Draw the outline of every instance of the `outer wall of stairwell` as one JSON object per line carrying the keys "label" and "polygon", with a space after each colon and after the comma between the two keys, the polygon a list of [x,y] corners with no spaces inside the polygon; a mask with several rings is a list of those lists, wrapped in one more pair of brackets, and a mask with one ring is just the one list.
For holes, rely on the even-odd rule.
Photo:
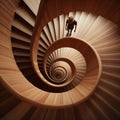
{"label": "outer wall of stairwell", "polygon": [[[13,21],[14,16],[14,12],[18,5],[19,1],[13,1],[15,2],[8,1],[8,2],[3,0],[1,1],[0,2],[0,13],[2,17],[0,17],[0,76],[1,78],[3,74],[6,78],[7,77],[6,75],[14,74],[14,75],[19,73],[19,70],[17,66],[12,52],[11,42],[10,38],[11,40],[11,25]],[[2,82],[2,77],[0,80],[1,84]],[[6,87],[9,87],[9,85],[6,85]],[[18,77],[17,74],[16,77]],[[8,76],[9,78],[11,77],[9,76]]]}
{"label": "outer wall of stairwell", "polygon": [[[18,77],[20,79],[22,78],[18,76],[17,75],[19,71],[18,67],[16,66],[16,62],[15,62],[11,47],[11,39],[10,41],[11,35],[11,25],[13,21],[14,16],[14,12],[19,2],[20,1],[9,1],[1,0],[0,3],[0,36],[0,119],[2,120],[2,119],[1,117],[5,116],[7,116],[3,118],[3,119],[4,120],[14,119],[14,115],[12,114],[16,113],[17,116],[16,119],[18,118],[18,119],[22,117],[24,115],[20,114],[19,110],[21,109],[16,109],[16,106],[22,104],[26,107],[25,109],[29,107],[25,105],[27,103],[22,102],[17,98],[11,94],[10,95],[10,91],[11,91],[12,94],[12,90],[10,90],[9,92],[9,85],[6,85],[2,82],[3,80],[2,76],[5,75],[3,76],[7,77],[11,79],[12,78],[8,75],[12,74],[15,75],[16,73],[16,78]],[[9,114],[8,116],[9,111],[11,111],[11,115]],[[4,80],[6,79],[5,77]],[[14,108],[14,112],[13,110]],[[2,84],[4,85],[1,85]]]}

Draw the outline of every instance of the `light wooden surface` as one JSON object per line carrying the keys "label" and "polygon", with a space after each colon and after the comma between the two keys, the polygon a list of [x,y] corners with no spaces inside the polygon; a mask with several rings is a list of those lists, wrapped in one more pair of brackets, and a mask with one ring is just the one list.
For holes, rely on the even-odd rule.
{"label": "light wooden surface", "polygon": [[[99,37],[103,36],[105,37],[99,40],[97,30],[95,34],[86,38],[91,38],[94,36],[96,37],[90,42],[96,43],[101,40],[106,41],[102,44],[95,44],[96,50],[98,46],[98,51],[102,59],[102,63],[104,63],[103,68],[102,79],[98,87],[93,95],[83,104],[79,105],[79,104],[74,107],[69,106],[73,101],[76,102],[78,101],[78,96],[84,97],[91,89],[94,82],[96,70],[88,73],[88,76],[85,81],[80,87],[83,87],[82,90],[77,87],[69,92],[65,92],[60,94],[58,93],[46,92],[38,89],[28,82],[21,72],[16,64],[13,54],[12,49],[10,37],[11,37],[11,25],[13,22],[14,12],[18,3],[18,0],[9,1],[1,0],[0,3],[0,13],[2,17],[0,17],[0,77],[1,75],[0,81],[6,89],[14,95],[21,99],[23,101],[17,105],[13,105],[13,101],[12,97],[8,98],[5,102],[0,99],[3,102],[0,102],[0,110],[6,111],[4,115],[0,119],[14,119],[14,116],[16,116],[18,120],[23,118],[27,115],[32,116],[31,119],[42,119],[49,120],[50,118],[54,120],[54,119],[67,120],[65,119],[73,120],[80,119],[85,120],[89,120],[89,119],[93,120],[100,119],[119,119],[119,113],[120,109],[119,105],[120,101],[119,94],[119,78],[120,80],[119,73],[119,39],[117,35],[112,37],[108,35],[113,31],[108,31]],[[99,15],[100,14],[105,17],[112,20],[114,22],[119,24],[119,9],[119,5],[114,1],[105,1],[100,4],[102,0],[99,0],[96,2],[93,1],[90,3],[86,1],[80,2],[77,0],[75,4],[72,0],[66,0],[66,5],[64,1],[59,2],[55,0],[54,4],[50,3],[50,6],[54,6],[58,9],[56,12],[54,7],[47,8],[48,13],[45,12],[46,18],[42,25],[44,26],[48,21],[57,16],[64,11],[66,12],[71,10],[75,11],[79,9],[79,10],[83,10],[88,12],[90,11]],[[37,106],[40,104],[43,108],[36,108],[35,112],[30,113],[31,107],[33,104]],[[48,106],[53,108],[53,103],[56,108],[60,106],[64,106],[63,109],[48,109]],[[21,24],[16,23],[17,29],[23,30],[24,26],[25,25],[21,26]],[[36,15],[35,7],[28,5]],[[109,25],[106,24],[105,27],[101,28],[101,33],[106,27],[107,29]],[[84,29],[82,33],[84,37],[86,30]],[[0,92],[0,95],[5,97],[6,93],[4,94]],[[108,47],[103,51],[103,45]],[[10,104],[14,106],[14,108],[9,108]],[[24,31],[29,34],[29,30],[26,31],[26,27]],[[85,90],[86,85],[90,86]],[[66,6],[69,2],[69,6],[67,8]],[[53,15],[50,13],[53,9]],[[27,22],[33,25],[33,22]],[[115,43],[111,40],[114,38]],[[35,44],[34,49],[38,46]],[[89,79],[93,79],[90,83]],[[24,104],[24,101],[29,102]],[[25,4],[32,4],[32,2]],[[33,51],[37,53],[36,49]],[[96,39],[97,37],[97,41],[93,41]],[[6,109],[8,106],[8,112]],[[34,63],[36,64],[37,59]],[[111,9],[114,7],[115,9]],[[111,41],[109,44],[109,40]],[[91,26],[91,24],[88,25]],[[109,52],[110,49],[110,54]],[[1,90],[1,85],[0,88]],[[87,112],[87,117],[86,115]]]}

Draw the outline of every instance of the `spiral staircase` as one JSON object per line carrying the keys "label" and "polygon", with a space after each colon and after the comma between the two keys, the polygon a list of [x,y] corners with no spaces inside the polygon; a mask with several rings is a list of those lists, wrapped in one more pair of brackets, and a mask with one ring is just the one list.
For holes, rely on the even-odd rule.
{"label": "spiral staircase", "polygon": [[[0,0],[0,15],[1,13],[0,22],[0,120],[120,120],[120,52],[120,33],[119,29],[120,23],[120,0],[91,0],[93,1],[85,0],[14,0]],[[66,36],[67,32],[65,29],[65,22],[68,16],[73,16],[78,23],[76,32],[73,32],[71,37]]]}

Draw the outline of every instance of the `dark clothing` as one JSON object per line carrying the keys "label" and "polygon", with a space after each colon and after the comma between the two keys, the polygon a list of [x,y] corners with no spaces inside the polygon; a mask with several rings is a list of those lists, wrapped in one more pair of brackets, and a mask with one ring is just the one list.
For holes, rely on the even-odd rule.
{"label": "dark clothing", "polygon": [[66,21],[66,26],[68,31],[67,36],[71,36],[72,32],[72,31],[74,28],[75,25],[75,29],[76,31],[77,21],[69,19]]}
{"label": "dark clothing", "polygon": [[66,23],[68,26],[68,30],[71,29],[71,30],[75,27],[73,26],[78,24],[77,23],[75,20],[71,22],[72,21],[67,20]]}

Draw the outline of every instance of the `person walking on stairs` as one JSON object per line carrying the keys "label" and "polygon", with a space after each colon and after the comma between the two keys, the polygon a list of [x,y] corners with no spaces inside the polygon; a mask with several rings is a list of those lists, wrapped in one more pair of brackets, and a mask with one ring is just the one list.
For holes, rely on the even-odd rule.
{"label": "person walking on stairs", "polygon": [[75,33],[77,26],[77,21],[75,20],[74,19],[71,15],[70,18],[69,16],[66,22],[66,29],[68,32],[67,31],[67,36],[71,36],[73,28]]}

